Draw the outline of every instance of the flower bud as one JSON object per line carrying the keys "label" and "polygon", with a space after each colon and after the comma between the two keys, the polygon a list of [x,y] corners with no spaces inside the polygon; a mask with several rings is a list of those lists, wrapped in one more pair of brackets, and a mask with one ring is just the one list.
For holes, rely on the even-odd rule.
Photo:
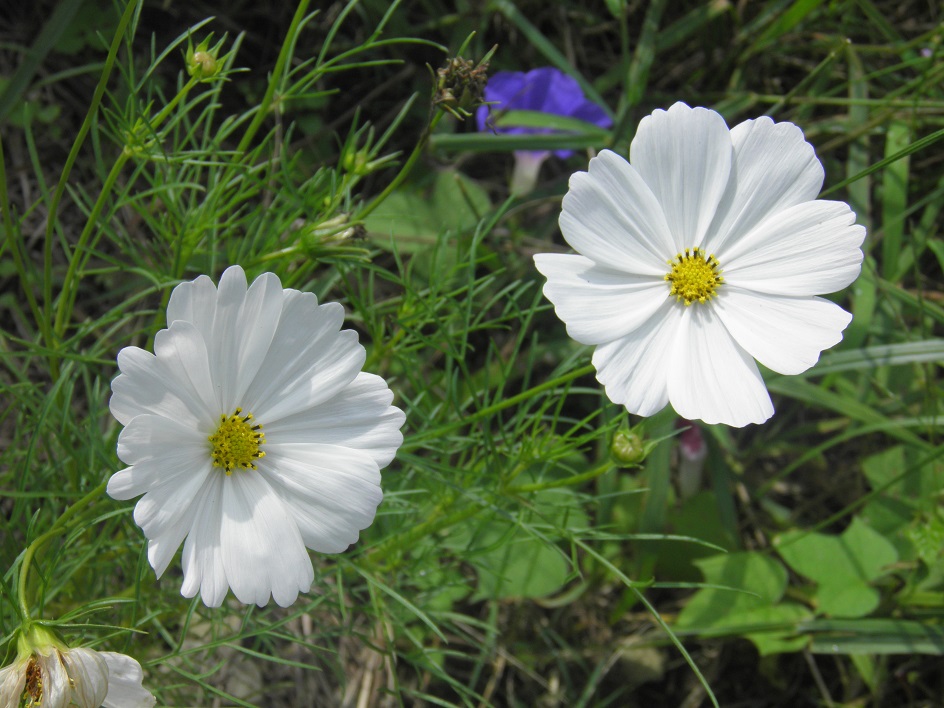
{"label": "flower bud", "polygon": [[615,463],[623,467],[635,466],[642,463],[650,450],[638,429],[623,427],[615,433],[610,448],[610,454]]}
{"label": "flower bud", "polygon": [[223,61],[218,55],[224,40],[220,40],[214,47],[210,48],[211,34],[194,48],[188,39],[188,46],[185,56],[185,63],[188,74],[199,81],[207,81],[219,74],[223,66]]}
{"label": "flower bud", "polygon": [[473,110],[484,104],[485,100],[484,96],[489,62],[497,47],[493,47],[478,64],[458,56],[447,60],[446,64],[435,72],[436,86],[432,103],[461,120],[472,115]]}

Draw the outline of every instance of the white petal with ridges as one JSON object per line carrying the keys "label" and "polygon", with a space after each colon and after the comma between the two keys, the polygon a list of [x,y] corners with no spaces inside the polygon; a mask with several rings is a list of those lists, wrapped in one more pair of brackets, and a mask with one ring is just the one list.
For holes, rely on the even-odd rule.
{"label": "white petal with ridges", "polygon": [[[170,327],[157,335],[154,355],[130,348],[120,358],[123,373],[113,383],[112,409],[125,427],[119,439],[119,456],[130,465],[112,476],[107,491],[118,499],[141,495],[133,516],[148,539],[148,559],[160,577],[183,542],[181,594],[189,598],[199,593],[206,606],[220,606],[230,587],[239,600],[263,605],[271,598],[285,607],[309,589],[314,575],[303,539],[311,537],[316,546],[347,547],[372,520],[381,499],[379,467],[390,463],[402,441],[403,412],[391,405],[393,395],[382,378],[359,371],[367,354],[353,331],[341,331],[343,308],[336,304],[319,306],[315,295],[282,289],[275,275],[265,274],[248,287],[241,267],[226,269],[217,288],[203,276],[174,290],[168,313]],[[209,438],[218,425],[220,415],[233,413],[237,407],[255,416],[267,437],[257,471],[236,470],[231,477],[212,465]],[[303,468],[306,481],[315,473],[321,484],[283,499],[266,480],[276,480],[284,493],[280,455],[289,460],[285,469]],[[312,457],[314,447],[333,451]],[[308,508],[297,502],[307,494]],[[347,461],[335,465],[337,455]]]}
{"label": "white petal with ridges", "polygon": [[241,325],[240,317],[248,288],[245,273],[239,266],[233,266],[225,270],[220,278],[217,295],[215,315],[211,331],[203,334],[207,346],[214,388],[220,392],[220,399],[224,410],[228,411],[236,406],[234,391],[240,387],[239,369]]}
{"label": "white petal with ridges", "polygon": [[107,694],[102,704],[106,708],[152,708],[156,703],[155,697],[142,686],[143,671],[139,663],[127,655],[111,652],[99,652],[108,669],[108,687]]}
{"label": "white petal with ridges", "polygon": [[36,660],[40,668],[43,685],[43,697],[42,708],[66,708],[72,701],[72,689],[66,668],[60,658],[60,652],[56,647],[37,648]]}
{"label": "white petal with ridges", "polygon": [[208,461],[201,466],[192,468],[192,474],[184,475],[152,485],[135,506],[134,515],[135,522],[142,528],[148,538],[157,538],[169,532],[184,526],[181,521],[194,506],[199,506],[199,497],[210,477],[224,474],[221,470],[212,468]]}
{"label": "white petal with ridges", "polygon": [[0,669],[0,706],[17,706],[25,688],[26,676],[26,672],[28,664],[28,658],[21,661],[17,661]]}
{"label": "white petal with ridges", "polygon": [[328,401],[280,420],[265,428],[267,445],[286,443],[315,443],[342,446],[363,451],[371,455],[378,467],[384,467],[392,461],[404,438],[400,430],[405,421],[405,413],[392,405],[393,395],[383,378],[361,371],[350,385]]}
{"label": "white petal with ridges", "polygon": [[588,171],[575,173],[570,179],[569,190],[563,200],[559,224],[565,240],[582,255],[602,265],[637,275],[665,275],[665,261],[675,254],[674,242],[663,210],[650,189],[632,166],[624,159],[612,151],[604,150],[590,161]]}
{"label": "white petal with ridges", "polygon": [[264,606],[272,597],[279,606],[287,607],[296,600],[299,592],[308,592],[313,578],[313,569],[295,522],[279,498],[262,476],[254,471],[236,471],[223,485],[223,509],[221,536],[223,566],[231,588],[239,601]]}
{"label": "white petal with ridges", "polygon": [[702,108],[691,108],[683,103],[676,103],[666,111],[658,110],[641,120],[630,148],[630,162],[649,187],[663,210],[675,247],[672,253],[666,255],[667,260],[687,248],[700,246],[728,184],[733,156],[732,140],[724,120],[717,112]]}
{"label": "white petal with ridges", "polygon": [[236,339],[227,343],[237,354],[237,375],[225,388],[228,397],[224,402],[224,411],[238,406],[250,384],[257,375],[267,354],[279,322],[283,306],[283,291],[279,280],[273,273],[265,273],[256,279],[249,288],[237,319],[237,326],[233,331]]}
{"label": "white petal with ridges", "polygon": [[582,344],[601,344],[629,334],[645,323],[669,296],[669,288],[663,278],[665,273],[655,276],[634,276],[601,266],[583,256],[559,254],[536,254],[534,258],[535,266],[548,279],[542,292],[554,304],[557,315],[566,324],[568,335]]}
{"label": "white petal with ridges", "polygon": [[363,365],[366,357],[366,350],[357,342],[357,334],[350,330],[337,331],[343,318],[343,309],[337,304],[317,306],[314,295],[287,291],[283,313],[260,373],[246,392],[244,405],[266,426],[270,426],[276,421],[329,400],[352,382]]}
{"label": "white petal with ridges", "polygon": [[678,414],[684,418],[741,427],[749,423],[763,423],[773,414],[773,407],[761,376],[753,359],[737,345],[709,305],[694,304],[684,309],[676,343],[671,355],[668,388],[670,402]]}
{"label": "white petal with ridges", "polygon": [[217,607],[221,605],[228,589],[228,583],[222,561],[220,533],[223,511],[223,487],[225,475],[208,475],[202,488],[193,502],[197,507],[192,528],[184,544],[182,559],[184,578],[180,593],[185,597],[194,597],[199,591],[202,601],[209,607]]}
{"label": "white petal with ridges", "polygon": [[71,681],[72,689],[72,700],[80,708],[100,708],[106,697],[108,688],[108,668],[106,662],[97,652],[84,648],[75,648],[62,652],[62,658]]}
{"label": "white petal with ridges", "polygon": [[359,531],[371,525],[383,496],[380,487],[380,474],[377,465],[367,453],[339,446],[316,444],[281,444],[269,446],[265,470],[260,464],[260,470],[293,515],[306,545],[314,550],[325,553],[339,553],[358,540]]}
{"label": "white petal with ridges", "polygon": [[177,320],[169,329],[159,331],[155,337],[154,352],[168,378],[173,380],[177,390],[191,391],[192,411],[200,420],[214,419],[220,409],[219,393],[214,387],[207,346],[203,336],[192,323]]}
{"label": "white petal with ridges", "polygon": [[763,117],[758,119],[745,121],[731,130],[734,158],[731,176],[715,217],[703,244],[707,252],[717,254],[728,244],[747,234],[768,216],[798,204],[814,200],[820,191],[824,177],[824,172],[812,146],[807,142],[800,128],[791,123],[775,123],[769,118]]}
{"label": "white petal with ridges", "polygon": [[173,289],[168,304],[166,317],[168,328],[175,320],[183,320],[191,323],[201,332],[208,336],[212,331],[216,308],[217,290],[216,286],[208,276],[202,275],[192,281],[184,282],[178,285]]}
{"label": "white petal with ridges", "polygon": [[126,347],[119,352],[117,362],[122,373],[112,381],[112,395],[109,402],[110,411],[119,422],[126,426],[137,415],[156,414],[177,420],[185,424],[196,425],[199,420],[203,405],[199,395],[189,385],[181,372],[169,370],[163,361],[159,360],[151,353],[136,347]]}
{"label": "white petal with ridges", "polygon": [[726,283],[758,292],[791,296],[807,296],[835,292],[849,285],[859,274],[863,257],[860,246],[865,236],[865,228],[855,224],[855,215],[846,203],[818,200],[797,205],[767,218],[743,238],[731,243],[717,254]]}
{"label": "white petal with ridges", "polygon": [[[208,439],[212,426],[202,426],[203,430],[196,429],[192,426],[163,416],[146,414],[137,416],[123,429],[119,436],[117,451],[120,459],[127,464],[132,465],[149,460],[167,460],[169,455],[174,458],[174,462],[182,464],[188,459],[201,461],[209,458],[210,446]],[[171,474],[178,472],[178,464],[169,464]]]}
{"label": "white petal with ridges", "polygon": [[790,298],[742,290],[734,287],[726,287],[712,305],[728,331],[738,344],[763,365],[776,372],[789,375],[801,373],[816,364],[821,352],[841,341],[842,332],[852,319],[851,315],[832,302],[819,298]]}
{"label": "white petal with ridges", "polygon": [[596,379],[604,385],[608,397],[614,402],[625,406],[629,412],[645,416],[651,415],[664,407],[668,401],[668,379],[671,375],[669,364],[672,352],[676,345],[677,333],[681,320],[678,306],[672,301],[665,301],[656,313],[640,327],[628,335],[597,347],[591,360],[597,370]]}

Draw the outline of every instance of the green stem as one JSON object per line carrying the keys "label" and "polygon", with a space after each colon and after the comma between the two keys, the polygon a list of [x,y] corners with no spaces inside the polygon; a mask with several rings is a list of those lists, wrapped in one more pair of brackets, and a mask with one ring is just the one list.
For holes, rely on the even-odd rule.
{"label": "green stem", "polygon": [[514,396],[506,398],[499,402],[481,409],[461,419],[448,423],[405,442],[401,449],[405,452],[422,446],[422,441],[431,437],[439,437],[446,433],[491,416],[503,410],[514,406],[542,392],[552,389],[580,377],[593,373],[595,369],[591,363],[556,378],[533,387]]}
{"label": "green stem", "polygon": [[[433,509],[427,520],[387,540],[369,551],[369,556],[385,558],[398,548],[408,548],[421,539],[440,530],[450,527],[479,513],[484,507],[480,505],[472,505],[444,516],[445,511],[456,501],[454,497]],[[602,475],[614,467],[613,463],[607,462],[589,471],[563,479],[509,487],[504,491],[508,494],[519,494],[576,485]]]}
{"label": "green stem", "polygon": [[237,153],[244,153],[248,147],[272,107],[277,86],[280,82],[293,53],[296,41],[309,4],[309,0],[301,0],[294,15],[270,79],[267,90],[251,122],[236,149]]}
{"label": "green stem", "polygon": [[[49,207],[44,244],[43,317],[40,323],[43,339],[50,350],[57,349],[52,321],[52,237],[59,204],[64,193],[70,173],[99,108],[112,69],[125,32],[139,4],[136,0],[131,0],[127,5],[121,17],[104,63],[104,67],[87,113],[70,151]],[[53,355],[50,359],[50,370],[54,380],[58,378],[59,361]]]}
{"label": "green stem", "polygon": [[383,191],[378,195],[362,210],[357,214],[357,219],[361,221],[372,212],[404,181],[409,174],[425,148],[430,136],[443,115],[443,111],[437,111],[429,122],[416,146],[399,172]]}
{"label": "green stem", "polygon": [[505,490],[507,494],[519,494],[569,486],[574,486],[593,479],[600,476],[614,467],[612,463],[608,461],[599,466],[586,472],[562,479],[514,486],[510,487]]}
{"label": "green stem", "polygon": [[28,274],[20,245],[17,241],[9,205],[3,146],[4,141],[0,140],[0,209],[7,246],[12,256],[17,273],[20,280],[21,287],[37,325],[40,331],[44,331],[43,322],[43,315],[28,278]]}
{"label": "green stem", "polygon": [[66,509],[47,532],[39,536],[29,545],[24,553],[18,580],[18,601],[22,622],[27,622],[31,619],[29,607],[26,597],[27,581],[28,573],[35,555],[47,541],[64,530],[66,523],[80,511],[86,507],[103,493],[107,486],[107,480],[92,490],[84,497]]}
{"label": "green stem", "polygon": [[64,280],[55,317],[54,332],[57,338],[62,338],[66,326],[67,318],[71,312],[77,289],[77,274],[84,250],[93,232],[99,225],[98,220],[107,200],[110,196],[122,169],[131,156],[128,152],[123,151],[114,164],[105,182],[74,248]]}
{"label": "green stem", "polygon": [[370,550],[368,555],[379,558],[388,558],[397,547],[408,548],[424,537],[472,517],[481,511],[482,507],[473,505],[452,513],[447,516],[442,516],[445,510],[453,503],[454,499],[443,505],[439,505],[432,511],[428,520],[413,527],[408,531],[391,538]]}
{"label": "green stem", "polygon": [[[113,193],[114,186],[124,166],[136,153],[132,145],[126,145],[113,166],[94,205],[84,228],[73,251],[73,255],[63,282],[63,287],[57,309],[54,330],[59,339],[63,336],[67,320],[71,314],[78,288],[78,271],[87,259],[83,252],[95,229],[108,197]],[[181,89],[146,126],[150,134],[155,134],[160,126],[186,97],[199,80],[192,76]],[[130,140],[138,140],[136,125]]]}

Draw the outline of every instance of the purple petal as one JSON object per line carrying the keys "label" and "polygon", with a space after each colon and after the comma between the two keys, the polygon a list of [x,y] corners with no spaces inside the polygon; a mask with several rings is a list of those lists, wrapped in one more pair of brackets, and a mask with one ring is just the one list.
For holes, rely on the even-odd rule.
{"label": "purple petal", "polygon": [[[546,134],[556,132],[546,129],[519,127],[504,127],[495,129],[488,124],[489,110],[503,112],[513,110],[528,110],[581,119],[603,128],[611,127],[612,121],[603,108],[586,98],[578,82],[572,77],[552,67],[542,67],[526,72],[498,72],[490,78],[485,90],[485,99],[494,105],[479,107],[476,116],[479,131],[490,130],[505,134]],[[554,154],[564,159],[574,153],[569,150],[558,150]]]}

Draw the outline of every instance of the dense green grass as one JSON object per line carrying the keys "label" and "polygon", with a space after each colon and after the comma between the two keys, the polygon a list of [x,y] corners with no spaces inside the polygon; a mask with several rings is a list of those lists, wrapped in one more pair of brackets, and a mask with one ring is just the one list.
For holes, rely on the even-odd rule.
{"label": "dense green grass", "polygon": [[[4,235],[0,247],[0,490],[2,566],[0,635],[6,643],[20,624],[17,585],[24,573],[28,612],[51,622],[68,643],[129,653],[141,661],[160,705],[571,705],[938,705],[943,694],[944,595],[940,365],[944,358],[941,140],[944,136],[944,17],[933,3],[850,1],[640,3],[444,2],[309,4],[267,12],[251,3],[179,5],[61,0],[44,13],[24,8],[10,14],[0,48],[0,208]],[[676,491],[678,455],[671,409],[642,422],[608,401],[589,368],[590,350],[571,341],[541,293],[531,254],[564,248],[555,224],[569,173],[586,168],[587,150],[609,147],[625,154],[640,118],[677,100],[716,108],[731,124],[764,114],[799,124],[826,166],[825,197],[847,200],[868,230],[862,276],[835,300],[855,314],[843,342],[801,377],[766,376],[778,412],[767,424],[739,429],[704,426],[709,452],[699,493],[683,499]],[[368,351],[366,370],[385,376],[407,415],[404,446],[383,479],[385,498],[373,527],[343,556],[315,556],[316,587],[289,609],[245,607],[233,600],[215,611],[180,597],[177,564],[156,583],[130,505],[105,497],[101,484],[121,465],[114,453],[119,427],[106,408],[117,352],[126,345],[150,346],[174,284],[236,264],[342,304]],[[559,66],[613,112],[615,128],[607,133],[498,138],[436,111],[431,74],[474,33],[464,55],[477,60],[497,43],[492,70]],[[535,191],[525,198],[508,197],[512,149],[577,147],[575,157],[546,163]],[[200,82],[184,72],[185,50],[214,32],[221,72]],[[648,445],[644,463],[622,465],[611,456],[612,439],[631,426]]]}

